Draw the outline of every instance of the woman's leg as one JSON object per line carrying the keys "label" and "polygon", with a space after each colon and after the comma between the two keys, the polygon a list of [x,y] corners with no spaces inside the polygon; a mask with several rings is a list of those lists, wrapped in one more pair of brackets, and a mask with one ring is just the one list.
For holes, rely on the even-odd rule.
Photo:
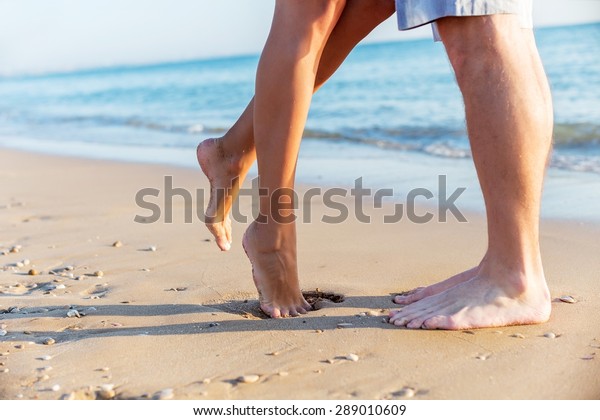
{"label": "woman's leg", "polygon": [[[236,197],[236,192],[256,158],[254,143],[254,99],[252,99],[238,120],[222,138],[208,139],[199,144],[197,152],[200,165],[211,183],[210,200],[206,210],[208,228],[215,237],[217,244],[221,250],[229,250],[231,243],[231,232],[229,214],[232,204]],[[318,90],[337,69],[356,45],[377,26],[393,14],[395,10],[394,0],[347,0],[345,8],[328,40],[320,60],[314,87],[314,91]]]}
{"label": "woman's leg", "polygon": [[310,106],[319,61],[326,42],[341,14],[346,0],[321,0],[299,1],[277,0],[272,27],[258,65],[254,105],[254,134],[259,176],[259,202],[260,216],[250,226],[243,237],[243,246],[252,264],[253,278],[259,294],[261,309],[272,317],[295,316],[311,308],[301,294],[297,272],[295,218],[292,206],[296,164],[301,140]]}

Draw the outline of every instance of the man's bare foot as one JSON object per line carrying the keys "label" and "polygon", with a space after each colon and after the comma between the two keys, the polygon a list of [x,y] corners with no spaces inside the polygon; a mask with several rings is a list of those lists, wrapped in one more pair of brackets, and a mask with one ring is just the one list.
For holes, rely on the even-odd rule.
{"label": "man's bare foot", "polygon": [[311,308],[302,295],[299,285],[297,266],[295,229],[294,225],[281,225],[274,229],[265,224],[261,224],[255,221],[248,228],[244,235],[242,245],[252,265],[253,279],[259,295],[260,306],[263,312],[273,318],[296,316],[307,313]]}
{"label": "man's bare foot", "polygon": [[478,273],[480,265],[455,275],[447,279],[426,287],[418,287],[409,291],[400,294],[394,297],[393,301],[398,304],[407,305],[418,301],[430,296],[432,296],[445,291],[461,283],[471,279]]}
{"label": "man's bare foot", "polygon": [[398,310],[391,311],[389,322],[397,326],[406,326],[407,328],[442,329],[452,330],[542,323],[548,320],[551,308],[550,295],[543,274],[526,278],[521,275],[506,273],[495,275],[482,269],[474,277],[440,293],[425,298]]}
{"label": "man's bare foot", "polygon": [[202,170],[210,182],[210,197],[205,214],[205,223],[208,229],[213,235],[219,248],[224,252],[231,248],[232,237],[231,232],[231,221],[229,216],[232,204],[237,195],[245,173],[239,156],[227,156],[222,147],[222,139],[214,139],[210,138],[200,143],[197,148],[197,158]]}

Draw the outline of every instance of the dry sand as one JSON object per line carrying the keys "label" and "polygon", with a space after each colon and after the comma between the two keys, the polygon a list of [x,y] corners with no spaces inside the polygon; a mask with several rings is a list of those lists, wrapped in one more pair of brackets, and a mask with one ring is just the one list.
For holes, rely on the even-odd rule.
{"label": "dry sand", "polygon": [[[219,251],[200,221],[184,224],[182,200],[176,200],[174,223],[134,224],[134,215],[149,213],[135,205],[135,193],[144,186],[163,189],[164,175],[172,175],[176,186],[192,190],[207,186],[199,171],[162,166],[55,157],[5,150],[0,152],[0,253],[20,244],[19,252],[0,255],[0,323],[5,335],[0,337],[0,397],[6,399],[58,399],[89,388],[92,395],[103,384],[114,385],[115,398],[152,398],[167,388],[163,396],[184,399],[596,399],[600,397],[600,291],[599,226],[580,222],[542,222],[542,254],[553,298],[570,294],[577,303],[554,302],[551,320],[543,325],[452,332],[403,330],[384,323],[394,293],[438,280],[478,263],[485,246],[485,224],[482,216],[468,215],[469,223],[383,224],[380,217],[369,225],[350,220],[342,224],[311,223],[299,225],[300,272],[304,290],[321,290],[345,296],[344,302],[321,302],[321,309],[299,318],[278,320],[264,319],[259,312],[249,266],[239,243],[244,225],[234,224],[234,248],[226,254]],[[259,375],[255,383],[240,383],[238,376]],[[313,216],[317,220],[326,209],[315,203]],[[345,359],[350,353],[359,356],[357,361]],[[73,271],[55,271],[72,265]],[[55,344],[42,344],[48,336]],[[248,211],[248,199],[241,206]],[[33,268],[39,275],[27,275]],[[106,396],[113,397],[108,385]]]}

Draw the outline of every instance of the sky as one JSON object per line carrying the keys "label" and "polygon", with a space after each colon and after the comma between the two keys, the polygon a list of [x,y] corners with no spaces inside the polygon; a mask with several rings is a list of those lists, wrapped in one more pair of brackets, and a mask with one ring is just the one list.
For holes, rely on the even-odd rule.
{"label": "sky", "polygon": [[[274,0],[0,0],[0,75],[36,74],[99,67],[173,61],[244,54],[258,54],[261,50],[268,32],[272,15]],[[600,21],[600,0],[534,0],[534,21],[537,26],[562,25]],[[406,32],[397,31],[394,17],[380,25],[364,42],[389,41],[431,36],[429,28]]]}

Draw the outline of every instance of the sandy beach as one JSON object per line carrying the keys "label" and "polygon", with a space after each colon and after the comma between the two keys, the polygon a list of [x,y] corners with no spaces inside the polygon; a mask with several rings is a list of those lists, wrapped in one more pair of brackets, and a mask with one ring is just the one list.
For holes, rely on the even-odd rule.
{"label": "sandy beach", "polygon": [[[241,399],[600,399],[600,261],[598,257],[600,226],[587,222],[542,220],[542,253],[553,301],[553,315],[547,324],[464,331],[413,331],[394,327],[384,322],[394,293],[437,281],[479,263],[486,244],[484,216],[470,213],[466,224],[457,222],[416,224],[406,220],[389,226],[376,217],[367,225],[351,218],[342,224],[319,223],[321,215],[332,211],[317,203],[312,206],[314,223],[298,225],[300,273],[304,291],[320,291],[326,299],[317,302],[318,309],[302,317],[277,320],[267,319],[260,313],[248,263],[240,244],[244,223],[234,223],[234,246],[229,253],[220,252],[199,219],[185,224],[183,200],[174,199],[174,222],[136,223],[134,217],[149,213],[135,204],[136,191],[148,187],[164,190],[164,176],[172,176],[174,185],[191,191],[208,186],[199,170],[156,165],[51,156],[3,149],[0,153],[0,342],[0,399],[118,398]],[[244,198],[241,208],[249,211],[250,201]],[[573,304],[559,300],[570,295]]]}

